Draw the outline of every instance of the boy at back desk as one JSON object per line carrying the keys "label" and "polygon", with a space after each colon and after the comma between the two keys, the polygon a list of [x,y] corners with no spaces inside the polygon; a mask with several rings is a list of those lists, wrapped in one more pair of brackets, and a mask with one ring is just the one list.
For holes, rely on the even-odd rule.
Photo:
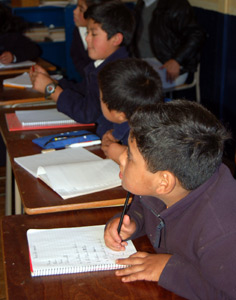
{"label": "boy at back desk", "polygon": [[86,19],[88,20],[86,41],[88,46],[88,55],[93,61],[85,69],[85,81],[80,83],[76,83],[63,79],[58,82],[53,81],[44,69],[39,66],[35,66],[35,71],[31,70],[30,74],[34,89],[44,93],[45,91],[46,98],[50,96],[57,104],[58,110],[66,114],[76,121],[82,123],[97,123],[100,137],[110,128],[112,124],[103,118],[100,106],[99,93],[97,78],[98,72],[108,63],[118,59],[128,57],[128,53],[127,48],[132,38],[134,27],[134,20],[131,12],[121,1],[110,1],[108,2],[90,6],[84,14]]}
{"label": "boy at back desk", "polygon": [[112,128],[105,133],[102,138],[102,149],[106,156],[119,163],[119,156],[124,150],[128,144],[129,128],[128,121],[134,111],[139,107],[149,104],[155,104],[163,100],[162,84],[158,73],[146,62],[140,59],[132,58],[123,59],[117,60],[106,65],[98,74],[98,78],[100,93],[100,100],[102,112],[104,117],[113,124]]}
{"label": "boy at back desk", "polygon": [[142,280],[156,281],[161,286],[175,293],[188,299],[236,299],[235,275],[236,263],[236,183],[229,170],[222,162],[222,155],[225,140],[230,137],[220,122],[208,111],[197,103],[181,100],[174,101],[142,108],[133,115],[130,121],[129,149],[120,156],[120,165],[122,184],[125,189],[139,196],[135,196],[130,208],[124,218],[119,236],[117,230],[119,219],[115,217],[108,223],[105,233],[105,243],[114,250],[124,250],[126,244],[125,240],[135,238],[147,234],[157,254],[138,252],[126,260],[117,260],[118,264],[130,265],[125,269],[117,271],[116,275],[121,276],[123,282]]}

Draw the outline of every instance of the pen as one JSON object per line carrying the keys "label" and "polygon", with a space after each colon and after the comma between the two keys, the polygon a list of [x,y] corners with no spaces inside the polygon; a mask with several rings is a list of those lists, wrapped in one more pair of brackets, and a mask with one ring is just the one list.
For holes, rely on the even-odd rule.
{"label": "pen", "polygon": [[101,140],[97,140],[93,141],[89,141],[77,143],[73,143],[73,144],[67,146],[67,148],[71,148],[82,147],[91,146],[101,144]]}
{"label": "pen", "polygon": [[121,215],[120,220],[117,231],[118,231],[118,234],[120,234],[121,227],[123,222],[124,214],[125,216],[126,211],[130,196],[130,192],[127,192],[126,200],[125,201],[123,210]]}
{"label": "pen", "polygon": [[35,67],[33,65],[32,67],[32,71],[34,72],[35,71]]}

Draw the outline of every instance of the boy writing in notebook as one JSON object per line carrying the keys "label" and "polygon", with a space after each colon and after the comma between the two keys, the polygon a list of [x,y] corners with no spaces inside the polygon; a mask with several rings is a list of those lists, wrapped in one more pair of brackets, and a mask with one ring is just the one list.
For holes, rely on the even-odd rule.
{"label": "boy writing in notebook", "polygon": [[128,143],[129,128],[128,121],[134,111],[139,107],[149,104],[155,104],[163,100],[162,87],[161,81],[159,76],[149,64],[141,60],[133,58],[129,58],[125,59],[120,59],[106,65],[98,74],[98,78],[100,93],[100,100],[102,112],[104,117],[113,124],[112,128],[103,135],[102,142],[102,149],[107,157],[112,159],[117,162],[119,161],[119,156],[124,150]]}
{"label": "boy writing in notebook", "polygon": [[130,282],[139,280],[157,281],[159,285],[187,299],[236,299],[235,277],[236,259],[236,220],[235,216],[236,206],[236,183],[229,170],[222,162],[224,143],[230,136],[214,115],[197,103],[181,100],[172,101],[142,108],[135,112],[130,121],[129,149],[120,156],[120,175],[123,187],[132,193],[136,194],[128,211],[123,220],[120,236],[117,231],[120,217],[115,217],[108,223],[105,233],[105,241],[107,246],[117,251],[124,250],[126,244],[125,239],[132,239],[147,234],[157,254],[138,252],[127,259],[117,261],[118,264],[128,265],[127,268],[116,272],[116,275],[121,277],[123,282]]}
{"label": "boy writing in notebook", "polygon": [[34,73],[31,69],[30,75],[35,89],[41,92],[45,92],[46,97],[52,98],[57,104],[58,110],[66,114],[78,122],[83,123],[91,123],[96,122],[101,136],[111,127],[111,123],[102,118],[102,112],[100,107],[99,92],[97,77],[98,72],[108,63],[118,59],[128,57],[127,47],[131,41],[134,28],[134,20],[131,12],[121,1],[111,1],[104,3],[90,6],[85,13],[85,17],[88,21],[87,28],[87,35],[86,39],[88,47],[88,55],[93,61],[85,69],[85,81],[76,84],[65,79],[63,79],[57,83],[52,80],[45,70],[36,65]]}

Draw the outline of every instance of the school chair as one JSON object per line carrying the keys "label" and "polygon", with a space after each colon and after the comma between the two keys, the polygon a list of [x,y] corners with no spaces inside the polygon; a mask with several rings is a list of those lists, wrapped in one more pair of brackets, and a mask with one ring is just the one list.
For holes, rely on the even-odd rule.
{"label": "school chair", "polygon": [[196,100],[199,104],[201,102],[200,93],[200,62],[197,67],[197,69],[194,73],[192,82],[190,83],[185,83],[181,85],[172,87],[173,88],[166,89],[165,88],[164,93],[169,95],[170,98],[174,97],[173,96],[173,92],[183,90],[189,89],[193,87],[195,87],[196,95]]}

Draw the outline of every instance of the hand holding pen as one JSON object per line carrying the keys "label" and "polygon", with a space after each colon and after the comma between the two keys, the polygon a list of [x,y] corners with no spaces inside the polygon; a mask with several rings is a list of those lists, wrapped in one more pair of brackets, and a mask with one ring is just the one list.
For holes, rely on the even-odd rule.
{"label": "hand holding pen", "polygon": [[130,196],[130,192],[127,192],[127,194],[123,209],[120,219],[120,221],[117,229],[118,233],[119,235],[120,233],[121,227],[123,222],[124,216],[127,211],[128,204]]}
{"label": "hand holding pen", "polygon": [[[126,200],[125,203],[121,217],[116,218],[110,221],[107,225],[104,235],[104,239],[107,246],[113,250],[118,251],[124,251],[127,244],[124,240],[128,239],[135,231],[136,229],[136,225],[134,221],[132,221],[128,215],[126,215],[129,200],[130,194],[127,194]],[[119,229],[119,234],[118,232]]]}

